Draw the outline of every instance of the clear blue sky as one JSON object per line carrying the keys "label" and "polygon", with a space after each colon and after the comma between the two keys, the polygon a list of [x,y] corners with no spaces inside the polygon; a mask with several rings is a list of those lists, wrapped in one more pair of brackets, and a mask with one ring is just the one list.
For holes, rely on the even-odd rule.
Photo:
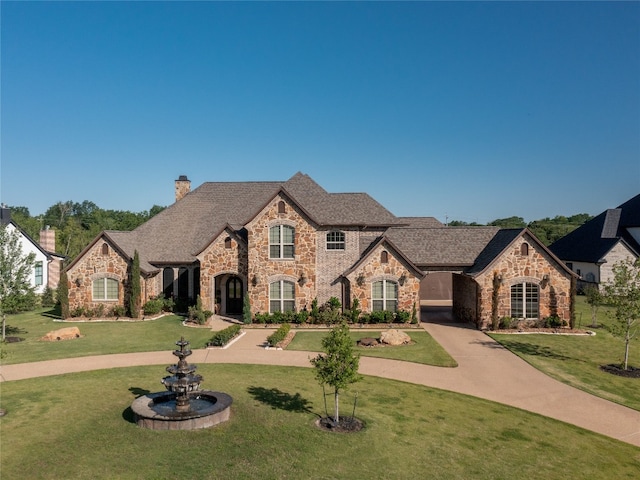
{"label": "clear blue sky", "polygon": [[410,2],[283,2],[192,2],[1,2],[1,202],[26,207],[36,216],[58,201],[91,201],[104,209],[139,211],[174,202],[174,179],[187,174],[194,188],[206,181],[286,180],[298,171],[308,174],[329,192],[367,192],[398,216],[429,216],[482,223],[514,215],[529,221],[558,214],[599,213],[640,193],[640,2]]}

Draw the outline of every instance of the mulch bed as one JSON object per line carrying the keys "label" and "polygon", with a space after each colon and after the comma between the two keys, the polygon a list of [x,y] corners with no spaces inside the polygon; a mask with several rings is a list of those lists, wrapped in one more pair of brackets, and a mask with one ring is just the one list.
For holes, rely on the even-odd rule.
{"label": "mulch bed", "polygon": [[600,369],[608,373],[619,376],[627,378],[635,378],[640,379],[640,368],[629,366],[626,370],[620,365],[612,364],[600,366]]}
{"label": "mulch bed", "polygon": [[315,421],[315,425],[322,430],[337,433],[355,433],[361,431],[364,427],[364,422],[356,417],[341,417],[337,425],[331,417],[323,417]]}

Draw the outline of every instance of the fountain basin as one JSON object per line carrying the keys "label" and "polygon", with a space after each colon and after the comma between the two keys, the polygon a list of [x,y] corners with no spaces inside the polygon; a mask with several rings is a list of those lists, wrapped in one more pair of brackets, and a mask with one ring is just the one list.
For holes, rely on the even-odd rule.
{"label": "fountain basin", "polygon": [[232,397],[225,393],[206,390],[200,390],[189,397],[189,411],[176,410],[176,393],[168,391],[164,392],[151,393],[137,398],[131,405],[133,411],[136,424],[141,427],[156,430],[189,430],[209,428],[229,420]]}

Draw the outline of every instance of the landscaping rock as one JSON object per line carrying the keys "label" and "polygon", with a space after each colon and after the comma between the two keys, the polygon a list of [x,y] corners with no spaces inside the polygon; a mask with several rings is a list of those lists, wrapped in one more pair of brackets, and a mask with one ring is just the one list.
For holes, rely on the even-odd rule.
{"label": "landscaping rock", "polygon": [[72,339],[81,337],[80,332],[78,327],[68,327],[56,330],[47,333],[42,339],[46,341],[55,341]]}
{"label": "landscaping rock", "polygon": [[397,329],[390,329],[385,331],[381,332],[380,338],[380,342],[384,344],[395,346],[408,344],[411,342],[411,338],[404,332]]}
{"label": "landscaping rock", "polygon": [[361,346],[368,347],[377,346],[379,342],[374,338],[368,337],[366,337],[359,340],[358,343]]}

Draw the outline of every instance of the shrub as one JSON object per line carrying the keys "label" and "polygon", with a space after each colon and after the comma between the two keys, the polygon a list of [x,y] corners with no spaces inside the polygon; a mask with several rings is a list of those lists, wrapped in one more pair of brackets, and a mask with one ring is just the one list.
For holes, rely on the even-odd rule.
{"label": "shrub", "polygon": [[558,328],[562,327],[566,325],[566,322],[562,319],[556,315],[551,316],[547,317],[544,320],[544,327],[547,328]]}
{"label": "shrub", "polygon": [[251,322],[251,313],[250,300],[248,295],[245,295],[243,301],[243,323],[248,324],[252,323]]}
{"label": "shrub", "polygon": [[200,296],[198,294],[196,302],[196,305],[192,306],[188,308],[188,320],[202,325],[213,315],[213,312],[206,310],[202,310],[202,301]]}
{"label": "shrub", "polygon": [[508,329],[512,328],[513,325],[514,327],[514,322],[512,318],[507,316],[508,317],[503,317],[499,319],[498,328],[501,329]]}
{"label": "shrub", "polygon": [[152,298],[146,302],[143,306],[143,311],[144,315],[154,315],[158,314],[163,311],[164,305],[164,300],[161,298]]}
{"label": "shrub", "polygon": [[120,305],[114,305],[112,309],[112,316],[119,317],[121,317],[125,315],[126,311],[124,306]]}
{"label": "shrub", "polygon": [[273,347],[284,340],[289,332],[291,327],[289,323],[284,323],[272,334],[267,338],[267,342],[269,346]]}
{"label": "shrub", "polygon": [[254,322],[258,324],[267,324],[267,319],[271,316],[267,313],[256,313],[254,317]]}
{"label": "shrub", "polygon": [[79,306],[69,311],[69,313],[71,317],[81,317],[85,315],[85,309],[83,306]]}
{"label": "shrub", "polygon": [[298,324],[302,324],[307,322],[309,318],[309,313],[306,309],[296,313],[294,317],[294,323]]}
{"label": "shrub", "polygon": [[54,292],[49,286],[46,286],[44,291],[41,297],[41,303],[42,307],[48,308],[52,307],[56,304]]}
{"label": "shrub", "polygon": [[240,333],[242,326],[240,325],[234,324],[220,331],[216,332],[207,344],[209,346],[223,346]]}

